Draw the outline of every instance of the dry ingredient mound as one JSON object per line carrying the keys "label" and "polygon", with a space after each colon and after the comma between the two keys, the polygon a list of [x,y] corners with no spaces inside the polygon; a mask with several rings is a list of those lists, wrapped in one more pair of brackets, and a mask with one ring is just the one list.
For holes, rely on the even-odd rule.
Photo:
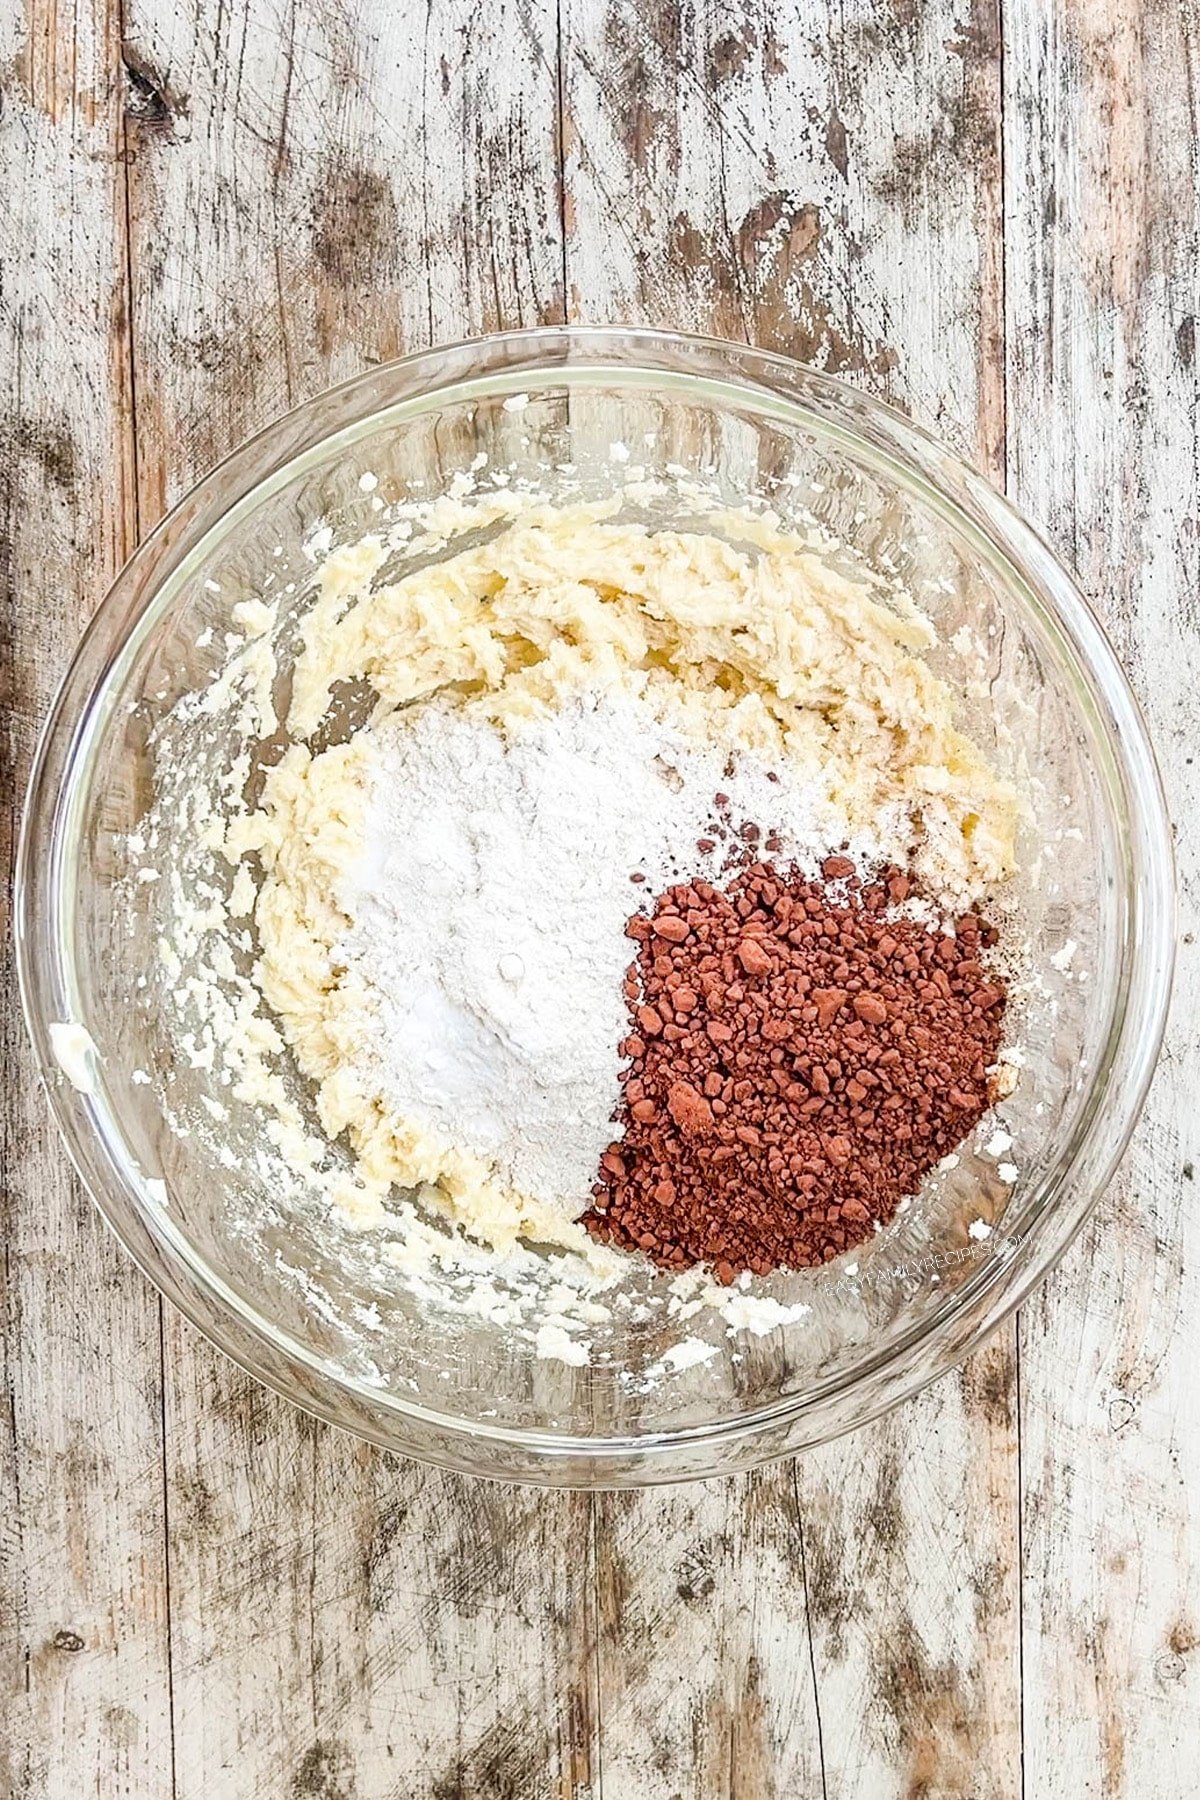
{"label": "dry ingredient mound", "polygon": [[864,887],[850,859],[827,858],[819,882],[755,862],[722,890],[702,880],[672,887],[625,928],[641,947],[624,985],[633,1027],[626,1040],[620,1137],[605,1151],[587,1227],[604,1242],[642,1251],[668,1268],[711,1261],[718,1278],[821,1264],[868,1237],[972,1129],[991,1103],[987,1071],[999,1049],[1007,991],[982,960],[996,934],[973,914],[945,933],[893,910],[910,897],[909,877],[893,867]]}
{"label": "dry ingredient mound", "polygon": [[364,1001],[343,1058],[389,1118],[405,1120],[431,1159],[452,1150],[486,1160],[498,1182],[569,1218],[584,1210],[619,1100],[620,1043],[627,1030],[622,984],[629,952],[625,928],[633,894],[719,868],[729,828],[710,825],[714,783],[723,779],[739,819],[771,807],[779,846],[812,866],[829,838],[821,796],[797,780],[786,788],[753,757],[695,745],[662,724],[645,700],[620,692],[568,697],[555,709],[498,729],[479,710],[436,704],[400,713],[374,735],[364,843],[349,901],[355,919],[337,954]]}
{"label": "dry ingredient mound", "polygon": [[[384,1226],[404,1189],[429,1197],[471,1235],[503,1252],[520,1239],[589,1248],[579,1223],[620,1096],[621,982],[633,874],[649,894],[683,880],[720,881],[729,845],[711,823],[711,796],[726,767],[778,776],[774,800],[733,797],[770,834],[759,848],[815,869],[818,850],[848,840],[863,860],[910,863],[937,902],[963,911],[1013,870],[1017,797],[956,723],[956,696],[923,659],[936,635],[907,595],[837,569],[819,549],[764,517],[724,514],[688,529],[656,530],[623,513],[621,499],[557,508],[509,493],[460,502],[442,495],[414,533],[411,519],[319,556],[314,600],[302,614],[283,727],[290,741],[250,811],[236,805],[211,842],[235,868],[229,916],[253,915],[257,957],[231,1033],[214,1028],[200,1051],[234,1079],[236,1099],[257,1106],[278,1151],[355,1226]],[[261,737],[275,734],[272,653],[261,635],[201,701],[208,712],[258,693]],[[560,757],[577,725],[609,707],[614,741],[579,758],[577,783]],[[344,743],[327,741],[346,695],[374,700],[369,718]],[[316,1102],[311,1121],[278,1057],[280,1032]],[[443,732],[447,762],[417,771],[422,738]],[[338,1139],[352,1151],[348,1165],[326,1154]]]}

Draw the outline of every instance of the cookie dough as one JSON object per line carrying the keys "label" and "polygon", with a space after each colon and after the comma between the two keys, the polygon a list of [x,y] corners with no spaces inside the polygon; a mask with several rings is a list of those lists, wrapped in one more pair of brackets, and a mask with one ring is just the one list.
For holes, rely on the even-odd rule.
{"label": "cookie dough", "polygon": [[[375,748],[380,728],[399,708],[449,703],[509,731],[577,694],[634,694],[672,732],[754,757],[789,781],[814,787],[848,834],[865,828],[895,856],[909,858],[925,889],[960,911],[1011,873],[1018,808],[1014,793],[955,724],[955,697],[924,661],[934,631],[910,604],[842,571],[814,547],[761,521],[745,522],[736,543],[708,530],[651,530],[607,506],[512,509],[498,501],[447,509],[437,524],[446,539],[438,559],[381,582],[393,546],[376,536],[329,553],[320,571],[317,599],[303,622],[286,724],[293,742],[267,777],[257,810],[232,822],[223,842],[240,884],[255,852],[263,872],[253,914],[260,952],[255,978],[316,1096],[322,1129],[332,1138],[345,1132],[357,1158],[357,1181],[342,1186],[341,1203],[360,1225],[379,1221],[390,1189],[426,1186],[468,1231],[501,1249],[524,1237],[582,1248],[584,1234],[565,1214],[498,1181],[489,1161],[395,1114],[356,1056],[374,999],[341,948],[352,930]],[[321,749],[321,731],[335,697],[367,689],[377,702],[372,719],[346,742]]]}

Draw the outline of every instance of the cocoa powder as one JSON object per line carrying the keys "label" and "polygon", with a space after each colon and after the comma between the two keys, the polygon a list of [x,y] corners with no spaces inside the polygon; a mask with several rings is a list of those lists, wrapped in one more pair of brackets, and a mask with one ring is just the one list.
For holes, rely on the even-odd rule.
{"label": "cocoa powder", "polygon": [[893,867],[864,886],[848,857],[829,857],[817,882],[753,862],[721,890],[701,881],[670,889],[626,927],[640,947],[624,983],[633,1023],[624,1045],[622,1137],[605,1152],[586,1223],[594,1236],[675,1268],[708,1261],[725,1283],[740,1271],[819,1265],[865,1239],[969,1132],[990,1104],[987,1070],[1000,1046],[1007,990],[983,959],[996,933],[972,914],[947,935],[893,911],[911,892],[908,877]]}

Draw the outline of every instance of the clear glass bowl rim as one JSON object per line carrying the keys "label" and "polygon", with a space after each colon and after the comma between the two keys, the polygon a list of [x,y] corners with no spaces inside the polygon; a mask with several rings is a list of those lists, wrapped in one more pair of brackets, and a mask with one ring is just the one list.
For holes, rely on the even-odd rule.
{"label": "clear glass bowl rim", "polygon": [[[102,1216],[146,1274],[221,1351],[294,1404],[383,1446],[465,1471],[556,1485],[627,1486],[724,1472],[826,1440],[881,1414],[962,1360],[1014,1310],[1064,1255],[1103,1192],[1130,1138],[1149,1085],[1165,1026],[1175,947],[1175,887],[1171,836],[1162,785],[1140,709],[1097,616],[1042,538],[989,483],[901,413],[839,381],[781,356],[712,338],[625,326],[551,326],[466,340],[413,353],[341,383],[265,427],[201,478],[136,550],[93,615],[51,705],[33,761],[20,837],[14,887],[14,934],[23,1007],[44,1087],[73,1163]],[[1054,641],[1108,763],[1107,778],[1123,825],[1126,940],[1107,1040],[1077,1130],[1025,1211],[1031,1224],[1010,1260],[995,1258],[886,1350],[830,1384],[728,1419],[637,1437],[599,1438],[504,1427],[423,1407],[353,1381],[235,1295],[171,1229],[114,1145],[111,1122],[89,1098],[57,1078],[48,1022],[71,1015],[73,976],[61,930],[65,830],[88,775],[87,747],[104,724],[114,668],[239,507],[293,476],[306,458],[326,457],[332,442],[373,432],[392,408],[425,411],[473,392],[510,392],[581,374],[628,383],[640,373],[658,386],[730,401],[852,440],[856,452],[944,515],[1005,580]]]}

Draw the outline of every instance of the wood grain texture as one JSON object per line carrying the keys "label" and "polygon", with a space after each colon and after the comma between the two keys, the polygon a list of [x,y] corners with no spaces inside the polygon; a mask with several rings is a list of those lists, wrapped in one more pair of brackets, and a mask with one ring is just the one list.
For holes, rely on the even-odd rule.
{"label": "wood grain texture", "polygon": [[596,1569],[600,1634],[598,1677],[601,1764],[605,1794],[651,1800],[708,1800],[710,1796],[806,1796],[822,1792],[819,1733],[809,1652],[799,1513],[788,1464],[726,1481],[695,1483],[665,1493],[604,1495],[596,1501]]}
{"label": "wood grain texture", "polygon": [[[4,1125],[4,1410],[0,1414],[0,1789],[18,1796],[187,1796],[191,1800],[806,1800],[1187,1795],[1200,1731],[1200,1434],[1190,1388],[1188,1321],[1196,1315],[1197,819],[1195,660],[1200,563],[1196,356],[1200,19],[1196,0],[797,0],[504,0],[500,3],[260,0],[82,0],[49,9],[34,0],[0,27],[0,397],[7,749],[18,780],[77,627],[134,541],[202,470],[250,431],[333,380],[442,336],[561,317],[636,320],[714,330],[792,352],[913,411],[1009,486],[1079,568],[1139,685],[1167,768],[1184,885],[1184,957],[1168,1052],[1125,1174],[1084,1241],[1022,1317],[1019,1405],[1012,1331],[890,1420],[796,1464],[670,1492],[588,1498],[498,1489],[406,1465],[304,1419],[233,1369],[174,1315],[160,1310],[77,1193],[30,1081],[11,1083]],[[27,1074],[10,981],[3,1025],[6,1058]]]}
{"label": "wood grain texture", "polygon": [[[49,1119],[24,1036],[6,927],[1,1017],[5,1078],[0,1211],[4,1405],[0,1412],[0,1790],[7,1796],[162,1796],[171,1792],[158,1302],[79,1191]],[[0,246],[0,607],[3,617],[5,868],[12,873],[11,799],[23,790],[39,724],[78,630],[135,541],[125,316],[124,194],[116,9],[43,6],[4,21],[0,105]]]}
{"label": "wood grain texture", "polygon": [[[554,16],[546,7],[437,5],[418,22],[385,8],[139,4],[129,8],[125,53],[131,108],[130,216],[139,483],[147,522],[250,430],[337,379],[431,340],[557,316],[561,300]],[[382,1456],[308,1420],[245,1379],[174,1316],[167,1322],[167,1468],[178,1796],[428,1795],[527,1800],[586,1792],[591,1759],[589,1509],[585,1497],[527,1494],[467,1483]]]}
{"label": "wood grain texture", "polygon": [[131,257],[140,468],[147,525],[219,456],[282,410],[367,366],[439,340],[562,316],[555,13],[547,0],[511,0],[489,7],[444,0],[413,15],[363,0],[313,7],[291,0],[247,0],[233,7],[211,0],[131,0],[124,42],[131,108]]}
{"label": "wood grain texture", "polygon": [[1112,633],[1145,707],[1164,767],[1176,836],[1182,907],[1178,980],[1165,1053],[1125,1170],[1061,1271],[1022,1314],[1026,1773],[1029,1793],[1052,1796],[1193,1793],[1200,1720],[1200,1423],[1194,1399],[1194,1323],[1200,1304],[1200,1225],[1196,1205],[1199,967],[1195,938],[1200,887],[1197,666],[1200,655],[1200,457],[1196,339],[1200,245],[1200,11],[1195,4],[1073,4],[1053,12],[1026,0],[1006,12],[1006,144],[1012,191],[1008,223],[1010,462],[1013,493],[1071,560]]}
{"label": "wood grain texture", "polygon": [[[747,22],[732,32],[725,7],[636,6],[617,0],[606,7],[570,3],[564,11],[563,67],[567,294],[569,316],[676,326],[793,347],[800,332],[810,355],[821,341],[828,358],[837,328],[824,261],[817,261],[821,214],[775,170],[764,188],[760,107],[770,52]],[[602,1769],[608,1791],[657,1799],[816,1794],[823,1791],[817,1702],[811,1669],[799,1517],[789,1469],[778,1468],[669,1495],[620,1493],[597,1501]],[[882,355],[860,336],[833,351],[861,366]]]}
{"label": "wood grain texture", "polygon": [[[587,1796],[592,1757],[590,1677],[591,1561],[587,1498],[492,1487],[391,1458],[304,1418],[228,1367],[207,1368],[194,1341],[172,1346],[169,1426],[172,1625],[178,1796],[358,1795],[516,1800]],[[199,1367],[212,1379],[206,1396],[183,1389],[182,1375]]]}
{"label": "wood grain texture", "polygon": [[[567,6],[564,62],[568,295],[571,313],[714,331],[800,356],[911,409],[1002,477],[1004,433],[1002,359],[1000,37],[996,9],[983,3],[893,9],[847,4],[832,22],[823,9],[758,7],[643,5],[617,1]],[[1015,1355],[1011,1329],[957,1375],[869,1432],[743,1483],[699,1489],[670,1506],[671,1543],[683,1536],[716,1557],[705,1600],[679,1603],[657,1495],[624,1495],[602,1501],[600,1705],[606,1746],[613,1717],[632,1723],[624,1780],[648,1742],[652,1758],[633,1794],[878,1796],[923,1793],[1009,1795],[1019,1792],[1020,1756]],[[679,1642],[693,1682],[681,1695],[658,1659],[641,1654],[647,1637]],[[761,1645],[729,1627],[730,1593],[772,1617]],[[603,1603],[606,1556],[626,1605],[613,1616]],[[771,1606],[781,1577],[794,1590],[783,1613]],[[729,1752],[740,1733],[751,1747],[748,1761]]]}
{"label": "wood grain texture", "polygon": [[[1015,1332],[1008,1326],[964,1367],[873,1428],[798,1463],[829,1796],[967,1795],[983,1800],[1022,1792],[1019,1494]],[[1001,19],[994,0],[953,0],[941,6],[845,9],[829,55],[838,103],[837,156],[845,165],[848,201],[841,242],[856,309],[868,276],[900,351],[884,389],[871,370],[864,377],[1003,483],[1005,447]]]}

